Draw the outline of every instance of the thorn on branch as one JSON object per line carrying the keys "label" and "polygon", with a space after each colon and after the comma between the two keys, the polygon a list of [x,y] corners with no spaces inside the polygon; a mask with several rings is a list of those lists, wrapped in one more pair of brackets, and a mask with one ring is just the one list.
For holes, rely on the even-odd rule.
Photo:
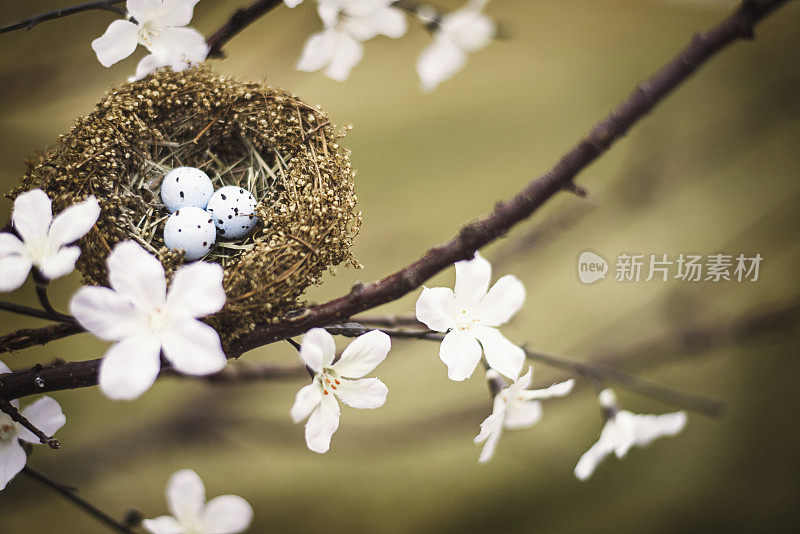
{"label": "thorn on branch", "polygon": [[572,182],[566,185],[564,189],[569,192],[572,193],[581,198],[585,198],[588,197],[588,190],[583,187],[576,184]]}
{"label": "thorn on branch", "polygon": [[39,439],[42,444],[48,445],[51,449],[56,450],[61,448],[61,444],[58,440],[51,436],[49,436],[39,429],[20,413],[18,409],[9,401],[3,398],[0,398],[0,409],[8,415],[12,420],[21,425],[33,433]]}

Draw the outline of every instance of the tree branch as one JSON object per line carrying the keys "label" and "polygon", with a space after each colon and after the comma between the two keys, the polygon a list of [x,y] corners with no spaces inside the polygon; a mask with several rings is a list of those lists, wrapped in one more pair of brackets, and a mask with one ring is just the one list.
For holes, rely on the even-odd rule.
{"label": "tree branch", "polygon": [[31,478],[53,489],[67,499],[71,501],[115,531],[130,534],[134,534],[134,530],[113,518],[82,498],[77,495],[75,490],[59,483],[37,470],[27,465],[23,468],[22,472]]}
{"label": "tree branch", "polygon": [[[511,200],[498,203],[492,213],[469,223],[450,241],[430,249],[415,262],[375,283],[355,286],[349,294],[323,304],[300,310],[277,323],[261,325],[234,342],[230,357],[237,357],[249,350],[303,333],[311,328],[339,323],[358,313],[400,298],[417,288],[434,275],[458,261],[472,258],[475,251],[507,233],[509,229],[528,217],[560,191],[569,188],[577,174],[593,162],[697,69],[718,52],[736,40],[752,38],[754,25],[790,0],[748,0],[723,21],[708,31],[695,36],[685,49],[637,88],[628,98],[601,121],[547,173],[531,182]],[[10,399],[41,392],[96,385],[100,359],[41,369],[40,375],[27,371],[9,374],[1,379],[0,396]],[[231,36],[253,20],[243,19],[232,25]],[[44,389],[35,382],[34,377],[44,382]],[[264,10],[269,2],[256,2]]]}
{"label": "tree branch", "polygon": [[29,30],[40,23],[91,10],[103,10],[110,11],[124,16],[125,11],[114,6],[126,0],[102,0],[73,6],[56,10],[25,19],[19,22],[0,27],[0,34],[22,29]]}
{"label": "tree branch", "polygon": [[[651,381],[635,377],[608,365],[585,360],[581,360],[528,349],[523,347],[526,357],[531,360],[540,362],[556,368],[564,369],[589,380],[614,383],[636,393],[665,403],[709,416],[717,417],[722,413],[723,403],[718,400],[677,390]],[[380,329],[392,337],[400,337],[441,342],[445,334],[428,331],[411,331]],[[342,325],[326,328],[331,334],[356,337],[373,329],[354,323],[347,323]]]}
{"label": "tree branch", "polygon": [[0,336],[0,354],[9,352],[18,351],[36,345],[43,345],[49,342],[76,334],[86,332],[79,324],[70,322],[64,322],[62,323],[52,324],[44,327],[31,329],[21,329],[6,335]]}
{"label": "tree branch", "polygon": [[223,26],[207,38],[206,42],[209,47],[209,52],[208,57],[220,57],[223,55],[221,49],[228,41],[270,10],[282,4],[282,0],[258,0],[246,8],[238,9]]}

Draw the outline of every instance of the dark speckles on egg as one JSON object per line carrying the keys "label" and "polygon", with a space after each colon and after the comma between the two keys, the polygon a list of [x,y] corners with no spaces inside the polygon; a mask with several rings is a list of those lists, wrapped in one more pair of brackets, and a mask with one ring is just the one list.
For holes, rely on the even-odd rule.
{"label": "dark speckles on egg", "polygon": [[228,217],[229,221],[230,220],[234,217],[233,216],[229,214]]}
{"label": "dark speckles on egg", "polygon": [[186,198],[185,197],[184,191],[180,191],[179,193],[181,198],[182,199]]}
{"label": "dark speckles on egg", "polygon": [[226,200],[226,198],[225,194],[221,194],[220,197],[221,195],[222,200]]}
{"label": "dark speckles on egg", "polygon": [[225,234],[225,230],[223,229],[219,229],[219,233],[224,235]]}

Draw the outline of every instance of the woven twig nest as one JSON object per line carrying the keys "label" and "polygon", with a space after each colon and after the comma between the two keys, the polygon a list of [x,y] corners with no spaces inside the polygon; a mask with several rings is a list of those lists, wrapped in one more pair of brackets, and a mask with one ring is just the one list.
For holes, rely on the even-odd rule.
{"label": "woven twig nest", "polygon": [[349,249],[360,224],[348,152],[337,145],[342,134],[336,131],[322,112],[286,92],[257,83],[244,83],[213,74],[206,67],[178,73],[162,70],[142,80],[125,85],[104,97],[90,115],[82,118],[50,148],[32,159],[18,192],[39,187],[51,196],[56,211],[94,194],[103,210],[95,228],[80,241],[82,253],[77,265],[87,284],[107,285],[106,257],[117,242],[133,239],[159,258],[169,275],[184,262],[183,253],[165,248],[162,232],[168,215],[159,195],[161,178],[173,167],[188,166],[200,168],[210,176],[215,186],[236,185],[249,191],[256,197],[259,225],[251,235],[238,241],[219,241],[204,260],[219,263],[225,270],[224,285],[228,300],[223,310],[209,319],[226,341],[252,328],[255,323],[272,320],[297,304],[297,299],[309,285],[318,283],[325,269],[348,260],[355,264]]}

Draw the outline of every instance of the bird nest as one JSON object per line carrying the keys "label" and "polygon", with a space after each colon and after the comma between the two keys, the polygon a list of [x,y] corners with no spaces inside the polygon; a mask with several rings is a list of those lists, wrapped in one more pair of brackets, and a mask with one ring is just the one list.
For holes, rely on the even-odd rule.
{"label": "bird nest", "polygon": [[198,167],[207,173],[216,187],[234,185],[248,190],[256,199],[259,225],[246,239],[218,242],[204,260],[220,264],[225,270],[224,285],[228,301],[222,311],[207,319],[227,342],[261,322],[273,320],[297,305],[297,298],[330,267],[347,261],[357,265],[349,249],[361,223],[355,207],[354,176],[347,151],[337,145],[343,134],[333,128],[324,113],[284,91],[273,89],[259,83],[246,83],[219,76],[204,67],[178,73],[164,70],[110,92],[97,105],[91,114],[82,118],[53,146],[29,161],[29,169],[16,193],[39,187],[51,197],[56,212],[93,194],[101,205],[101,215],[94,229],[78,242],[83,252],[76,266],[88,284],[107,285],[106,257],[117,242],[134,239],[162,262],[169,277],[184,261],[184,252],[167,249],[162,235],[168,215],[159,194],[161,180],[170,169],[182,166]]}

